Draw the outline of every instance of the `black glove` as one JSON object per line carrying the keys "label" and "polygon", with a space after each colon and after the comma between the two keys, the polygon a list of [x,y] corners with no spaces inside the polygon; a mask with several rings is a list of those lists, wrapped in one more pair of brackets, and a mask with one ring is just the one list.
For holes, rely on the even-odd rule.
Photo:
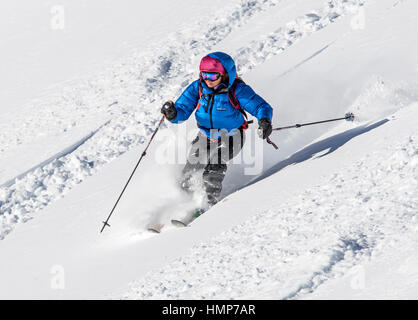
{"label": "black glove", "polygon": [[258,133],[259,137],[263,139],[266,139],[272,132],[272,126],[270,120],[266,118],[261,118],[258,123],[259,124]]}
{"label": "black glove", "polygon": [[173,102],[171,100],[166,102],[165,102],[161,109],[161,113],[170,121],[174,120],[177,116],[177,111]]}

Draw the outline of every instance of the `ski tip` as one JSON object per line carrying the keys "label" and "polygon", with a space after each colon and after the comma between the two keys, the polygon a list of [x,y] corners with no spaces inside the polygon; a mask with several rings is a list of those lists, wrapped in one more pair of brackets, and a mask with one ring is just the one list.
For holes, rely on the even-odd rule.
{"label": "ski tip", "polygon": [[184,222],[179,220],[174,219],[170,221],[172,222],[171,223],[176,226],[181,227],[186,227],[189,225]]}
{"label": "ski tip", "polygon": [[149,225],[147,226],[147,230],[153,233],[161,233],[161,231],[164,226],[165,225],[159,224],[155,225]]}

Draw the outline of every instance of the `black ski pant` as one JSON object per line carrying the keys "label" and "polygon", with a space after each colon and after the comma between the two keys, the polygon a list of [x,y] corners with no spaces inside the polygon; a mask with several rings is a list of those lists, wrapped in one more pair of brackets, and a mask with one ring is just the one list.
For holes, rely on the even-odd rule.
{"label": "black ski pant", "polygon": [[243,129],[237,129],[237,133],[232,136],[223,135],[218,139],[210,139],[200,132],[192,142],[191,149],[188,155],[186,164],[182,172],[181,187],[188,192],[192,192],[191,177],[195,172],[203,170],[203,185],[207,195],[208,204],[212,205],[216,203],[222,190],[222,185],[227,169],[227,162],[236,156],[241,150],[245,141],[245,135]]}

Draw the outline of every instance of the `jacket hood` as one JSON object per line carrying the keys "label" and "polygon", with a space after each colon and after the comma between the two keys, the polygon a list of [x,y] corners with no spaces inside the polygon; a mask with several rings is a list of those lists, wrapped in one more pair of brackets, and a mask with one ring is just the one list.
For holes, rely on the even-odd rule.
{"label": "jacket hood", "polygon": [[231,87],[237,75],[235,63],[231,56],[225,53],[221,52],[214,52],[207,55],[207,56],[211,57],[219,61],[222,65],[228,74],[229,78],[228,88],[229,87]]}

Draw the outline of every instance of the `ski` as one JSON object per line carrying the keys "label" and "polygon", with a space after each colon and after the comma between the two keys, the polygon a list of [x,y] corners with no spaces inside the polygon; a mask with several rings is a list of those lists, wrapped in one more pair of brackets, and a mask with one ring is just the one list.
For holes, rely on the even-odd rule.
{"label": "ski", "polygon": [[[187,216],[182,219],[173,219],[171,220],[171,224],[177,227],[186,227],[197,218],[205,212],[205,210],[203,209],[196,209],[195,211],[189,212]],[[161,233],[165,225],[162,223],[158,222],[154,222],[147,225],[146,229],[150,232],[159,234],[160,233]]]}
{"label": "ski", "polygon": [[154,233],[161,233],[161,231],[164,226],[164,224],[158,223],[152,223],[147,226],[147,230]]}
{"label": "ski", "polygon": [[193,211],[192,214],[187,215],[185,218],[181,219],[172,219],[171,222],[174,225],[178,227],[186,227],[190,225],[190,223],[191,223],[205,212],[205,210],[200,208]]}
{"label": "ski", "polygon": [[177,219],[172,219],[171,222],[174,226],[179,227],[187,227],[188,225],[189,224],[181,220]]}

